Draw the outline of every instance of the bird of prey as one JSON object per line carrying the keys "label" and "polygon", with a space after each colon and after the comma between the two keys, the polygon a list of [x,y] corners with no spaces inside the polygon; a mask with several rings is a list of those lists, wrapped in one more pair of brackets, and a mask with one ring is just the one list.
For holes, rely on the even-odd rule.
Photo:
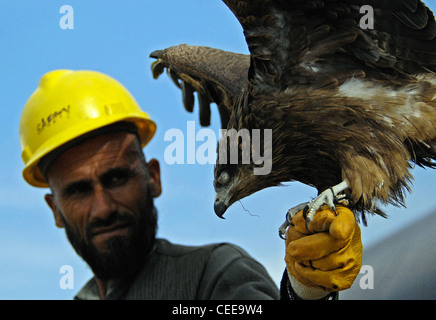
{"label": "bird of prey", "polygon": [[424,167],[436,168],[436,25],[434,15],[421,0],[223,0],[242,25],[250,54],[246,55],[223,51],[218,49],[184,44],[152,52],[150,56],[157,59],[152,65],[152,73],[156,79],[165,69],[183,93],[183,104],[191,113],[194,106],[194,91],[198,98],[201,125],[206,126],[210,121],[210,103],[218,105],[223,129],[272,129],[272,171],[266,175],[253,175],[256,163],[217,163],[214,169],[215,211],[220,218],[232,203],[262,189],[290,181],[297,181],[315,187],[318,192],[317,198],[288,210],[286,221],[280,229],[282,233],[297,210],[304,208],[309,222],[320,206],[326,204],[334,209],[337,201],[346,198],[357,219],[366,224],[366,213],[384,215],[378,204],[404,205],[405,192],[410,191],[411,171],[414,164]]}

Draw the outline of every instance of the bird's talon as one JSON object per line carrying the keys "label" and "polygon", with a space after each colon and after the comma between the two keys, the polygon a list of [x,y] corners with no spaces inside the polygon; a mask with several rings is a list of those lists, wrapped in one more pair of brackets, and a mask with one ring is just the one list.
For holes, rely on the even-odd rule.
{"label": "bird's talon", "polygon": [[332,207],[331,205],[331,209],[335,214],[336,215],[337,215],[336,208],[334,205]]}
{"label": "bird's talon", "polygon": [[288,223],[288,225],[291,225],[292,223],[293,216],[288,212],[286,215],[286,220]]}
{"label": "bird's talon", "polygon": [[310,222],[309,218],[308,220],[307,218],[305,221],[305,227],[308,232],[310,232],[308,226],[308,225]]}
{"label": "bird's talon", "polygon": [[290,224],[290,222],[288,220],[288,216],[287,214],[285,222],[283,223],[279,229],[279,236],[281,239],[286,240],[285,236],[286,232],[287,229]]}
{"label": "bird's talon", "polygon": [[303,210],[302,214],[304,219],[308,218],[307,217],[307,215],[309,211],[309,205],[306,205]]}
{"label": "bird's talon", "polygon": [[292,220],[295,215],[300,211],[306,208],[307,207],[308,209],[307,203],[302,203],[294,207],[290,208],[286,214],[286,218],[284,223],[280,226],[279,231],[279,237],[283,239],[285,239],[286,230],[290,225],[293,226]]}

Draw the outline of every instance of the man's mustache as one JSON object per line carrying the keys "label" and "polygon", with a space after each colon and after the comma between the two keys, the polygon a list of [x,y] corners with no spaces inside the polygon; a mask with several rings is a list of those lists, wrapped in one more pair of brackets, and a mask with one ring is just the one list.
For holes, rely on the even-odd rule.
{"label": "man's mustache", "polygon": [[89,240],[93,235],[109,230],[114,229],[128,225],[132,225],[136,223],[136,221],[133,215],[124,213],[120,213],[119,211],[113,211],[106,219],[96,218],[89,224],[86,230],[87,236]]}

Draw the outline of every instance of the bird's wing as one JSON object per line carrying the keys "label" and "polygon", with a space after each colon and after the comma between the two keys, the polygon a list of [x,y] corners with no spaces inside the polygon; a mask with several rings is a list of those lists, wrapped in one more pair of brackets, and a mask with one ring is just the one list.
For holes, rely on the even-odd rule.
{"label": "bird's wing", "polygon": [[197,92],[200,118],[200,124],[207,127],[210,123],[211,112],[210,107],[210,103],[216,103],[218,107],[221,119],[222,128],[226,128],[231,111],[232,106],[247,86],[248,80],[249,56],[225,51],[208,47],[196,46],[191,46],[183,44],[178,46],[152,52],[149,57],[159,59],[152,63],[152,70],[154,78],[157,78],[166,68],[169,75],[174,82],[182,91],[184,107],[188,111],[192,113],[195,101],[194,92]]}
{"label": "bird's wing", "polygon": [[265,92],[271,94],[271,90],[280,90],[301,85],[317,88],[336,85],[352,77],[365,77],[377,81],[387,81],[400,84],[418,73],[436,72],[436,26],[433,13],[419,0],[222,0],[232,11],[242,25],[251,56],[249,79],[255,92]]}

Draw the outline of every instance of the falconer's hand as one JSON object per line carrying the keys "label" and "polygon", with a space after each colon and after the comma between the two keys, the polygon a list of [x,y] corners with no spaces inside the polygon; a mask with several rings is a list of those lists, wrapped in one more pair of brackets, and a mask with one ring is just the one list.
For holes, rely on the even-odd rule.
{"label": "falconer's hand", "polygon": [[362,246],[360,229],[353,214],[348,208],[338,205],[336,209],[336,214],[326,206],[321,207],[315,215],[312,221],[307,224],[302,211],[298,212],[292,220],[286,234],[286,262],[289,279],[294,292],[302,299],[319,299],[324,297],[329,293],[350,288],[360,270],[362,263]]}

